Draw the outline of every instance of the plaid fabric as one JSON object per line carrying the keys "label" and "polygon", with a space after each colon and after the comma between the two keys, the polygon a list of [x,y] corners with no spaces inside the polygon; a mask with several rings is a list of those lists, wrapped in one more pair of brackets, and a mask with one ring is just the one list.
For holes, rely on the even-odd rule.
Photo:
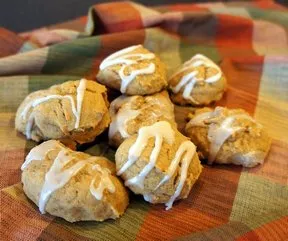
{"label": "plaid fabric", "polygon": [[[1,240],[288,240],[288,126],[288,18],[287,9],[270,1],[195,4],[180,4],[168,6],[162,6],[152,9],[130,2],[119,2],[96,5],[90,8],[88,16],[28,33],[16,34],[4,29],[0,29],[0,92],[1,98],[0,107],[1,123],[0,127],[1,195]],[[170,74],[182,63],[197,53],[203,53],[220,65],[228,78],[229,88],[224,98],[216,104],[236,108],[244,108],[266,127],[273,139],[271,150],[263,165],[250,169],[233,166],[205,166],[202,175],[187,199],[175,204],[172,210],[166,212],[161,204],[154,206],[144,202],[142,198],[133,196],[127,212],[118,220],[111,220],[101,223],[93,222],[67,223],[61,219],[46,215],[40,215],[38,208],[25,197],[20,181],[20,167],[27,153],[35,144],[14,131],[15,110],[26,95],[32,91],[71,79],[76,79],[84,76],[95,79],[99,64],[104,57],[113,52],[133,44],[142,44],[151,51],[156,52],[167,65]],[[106,144],[100,141],[84,151],[94,154],[103,153],[113,159],[114,151],[108,148]],[[190,108],[176,107],[176,114],[179,127],[183,128],[185,115]]]}

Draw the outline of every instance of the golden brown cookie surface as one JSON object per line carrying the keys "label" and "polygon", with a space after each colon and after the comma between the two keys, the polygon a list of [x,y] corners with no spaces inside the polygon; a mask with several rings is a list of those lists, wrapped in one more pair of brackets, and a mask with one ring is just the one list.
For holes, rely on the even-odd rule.
{"label": "golden brown cookie surface", "polygon": [[31,150],[22,166],[22,181],[25,194],[37,205],[42,213],[48,212],[49,214],[63,218],[70,222],[85,220],[91,220],[102,221],[110,218],[114,219],[123,214],[128,204],[128,195],[123,185],[115,175],[115,165],[103,157],[94,157],[84,153],[73,151],[64,146],[59,142],[54,140],[50,140],[39,145]]}
{"label": "golden brown cookie surface", "polygon": [[248,113],[241,109],[228,109],[221,107],[216,107],[216,109],[214,110],[207,108],[200,109],[190,116],[191,120],[187,123],[185,131],[187,136],[197,145],[198,150],[203,158],[208,159],[208,163],[212,164],[213,162],[223,164],[232,163],[238,165],[242,165],[246,167],[252,167],[258,164],[262,164],[270,148],[271,139],[261,125],[256,122]]}
{"label": "golden brown cookie surface", "polygon": [[28,95],[21,104],[18,109],[16,114],[15,125],[16,129],[26,135],[27,139],[38,141],[50,139],[66,139],[81,143],[90,142],[106,128],[108,127],[110,120],[108,108],[109,104],[107,100],[106,88],[96,82],[83,79],[80,81],[69,81],[59,85],[55,85],[45,90],[39,90]]}
{"label": "golden brown cookie surface", "polygon": [[171,91],[171,98],[174,103],[181,105],[186,105],[201,106],[210,104],[210,103],[221,99],[223,94],[226,89],[226,79],[222,71],[213,61],[206,57],[200,54],[197,54],[183,64],[179,70],[175,74],[170,77],[169,83],[169,87]]}
{"label": "golden brown cookie surface", "polygon": [[161,121],[149,126],[145,126],[140,129],[138,134],[127,139],[121,144],[116,153],[116,164],[117,174],[121,176],[125,181],[125,185],[129,187],[134,193],[143,195],[146,201],[153,203],[166,203],[167,209],[171,208],[174,201],[180,199],[186,198],[201,172],[202,168],[196,151],[196,147],[185,137],[166,121]]}
{"label": "golden brown cookie surface", "polygon": [[117,147],[127,138],[134,134],[136,134],[141,127],[151,125],[158,121],[165,120],[169,121],[172,124],[176,125],[175,121],[174,112],[174,106],[171,102],[169,98],[167,91],[161,91],[163,92],[148,96],[121,96],[116,99],[111,103],[109,111],[112,121],[109,128],[109,141],[110,145]]}
{"label": "golden brown cookie surface", "polygon": [[157,56],[146,49],[141,45],[135,45],[118,51],[104,59],[100,66],[99,72],[96,79],[101,83],[111,88],[119,90],[122,94],[131,95],[147,95],[157,93],[164,89],[167,85],[166,69],[164,65]]}

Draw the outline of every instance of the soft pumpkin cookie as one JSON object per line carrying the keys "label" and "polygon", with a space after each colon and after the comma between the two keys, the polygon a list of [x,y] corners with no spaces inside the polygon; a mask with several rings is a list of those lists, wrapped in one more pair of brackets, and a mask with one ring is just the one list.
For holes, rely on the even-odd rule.
{"label": "soft pumpkin cookie", "polygon": [[115,175],[115,164],[103,157],[99,157],[91,156],[87,154],[73,151],[66,147],[56,140],[50,140],[39,145],[32,149],[27,156],[25,161],[22,166],[22,181],[25,194],[38,206],[41,213],[48,213],[55,216],[61,217],[70,222],[94,220],[101,221],[112,218],[113,220],[123,214],[128,204],[128,196],[124,186],[121,182]]}
{"label": "soft pumpkin cookie", "polygon": [[100,70],[97,76],[97,80],[108,87],[119,90],[122,93],[128,95],[147,95],[159,92],[165,88],[169,84],[167,83],[166,68],[159,58],[153,53],[146,49],[141,45],[135,45],[118,51],[105,58],[100,65]]}
{"label": "soft pumpkin cookie", "polygon": [[26,135],[26,138],[38,141],[53,139],[70,140],[79,143],[91,142],[109,126],[110,120],[106,90],[105,86],[99,84],[93,81],[83,79],[79,81],[69,81],[59,85],[55,85],[45,90],[39,90],[28,95],[21,104],[18,109],[16,114],[15,125],[16,129]]}
{"label": "soft pumpkin cookie", "polygon": [[262,164],[270,148],[271,139],[263,128],[263,126],[259,124],[245,111],[241,109],[229,109],[217,106],[215,110],[207,108],[200,109],[189,115],[190,120],[187,124],[185,130],[187,136],[190,137],[197,147],[201,157],[208,160],[209,164],[215,163],[224,164],[228,164],[230,163],[247,167],[252,167],[258,164]]}
{"label": "soft pumpkin cookie", "polygon": [[202,169],[194,144],[186,137],[179,132],[168,121],[161,121],[149,126],[141,127],[138,134],[130,137],[123,142],[116,151],[116,163],[117,175],[120,175],[125,182],[126,186],[135,193],[143,195],[145,200],[151,203],[165,203],[168,210],[171,208],[175,200],[187,198],[188,194],[198,178]]}
{"label": "soft pumpkin cookie", "polygon": [[197,54],[183,64],[178,71],[171,76],[169,82],[169,87],[171,91],[171,99],[175,104],[196,106],[207,105],[213,102],[221,99],[226,89],[226,79],[220,67],[216,65],[213,61],[206,57],[200,54]]}

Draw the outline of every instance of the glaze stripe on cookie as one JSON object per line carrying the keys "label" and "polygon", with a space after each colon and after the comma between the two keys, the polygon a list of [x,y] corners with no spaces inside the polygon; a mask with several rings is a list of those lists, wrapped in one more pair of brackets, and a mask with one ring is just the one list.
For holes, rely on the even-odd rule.
{"label": "glaze stripe on cookie", "polygon": [[132,103],[129,103],[128,106],[123,107],[125,108],[120,108],[125,104],[129,102],[133,102],[133,99],[137,98],[137,96],[128,97],[124,96],[120,96],[111,103],[110,110],[110,115],[112,120],[110,125],[109,128],[109,138],[111,138],[115,135],[118,130],[123,138],[127,138],[130,136],[127,131],[127,124],[130,120],[135,118],[140,114],[140,110],[134,110],[130,107]]}
{"label": "glaze stripe on cookie", "polygon": [[137,178],[132,181],[128,179],[125,184],[129,185],[131,181],[133,184],[141,186],[142,178],[146,176],[149,172],[146,174],[147,170],[152,169],[156,162],[160,151],[163,139],[168,143],[171,144],[174,142],[174,132],[169,123],[165,121],[161,121],[149,126],[147,126],[140,128],[138,136],[136,141],[129,150],[128,156],[128,160],[120,169],[117,173],[118,176],[122,174],[137,161],[141,154],[144,150],[147,145],[150,138],[155,137],[155,146],[152,152],[150,157],[150,161],[145,170],[142,171]]}
{"label": "glaze stripe on cookie", "polygon": [[32,149],[31,150],[26,157],[24,162],[21,167],[22,172],[25,168],[27,168],[31,161],[35,160],[40,161],[44,159],[45,157],[50,151],[63,148],[63,146],[57,141],[54,140],[50,140],[45,142],[37,146]]}
{"label": "glaze stripe on cookie", "polygon": [[90,185],[90,191],[93,196],[98,200],[100,200],[102,199],[104,190],[107,189],[110,193],[114,193],[115,191],[115,187],[112,181],[109,176],[111,172],[110,171],[110,170],[106,168],[102,168],[100,165],[96,164],[93,166],[93,170],[96,170],[101,173],[101,178],[97,188],[95,188],[95,177],[92,181]]}
{"label": "glaze stripe on cookie", "polygon": [[131,70],[129,75],[125,75],[124,71],[126,68],[129,69],[129,66],[137,64],[141,61],[144,60],[150,60],[155,58],[155,55],[153,53],[149,53],[143,54],[142,53],[128,54],[128,53],[133,51],[140,47],[142,47],[142,45],[134,45],[136,46],[131,46],[127,48],[123,49],[112,54],[103,60],[99,67],[101,71],[108,67],[119,64],[123,64],[123,65],[119,71],[119,75],[121,79],[121,85],[120,92],[125,93],[128,86],[135,77],[139,75],[146,74],[151,74],[155,72],[155,64],[151,62],[148,66],[148,67],[136,70]]}
{"label": "glaze stripe on cookie", "polygon": [[[27,118],[27,115],[30,109],[35,107],[41,104],[42,103],[49,101],[51,99],[68,99],[70,102],[72,111],[76,119],[74,127],[78,129],[80,122],[82,105],[85,91],[86,89],[86,84],[87,80],[85,79],[81,79],[78,87],[77,88],[77,97],[76,95],[77,103],[77,108],[75,105],[74,99],[69,95],[63,95],[65,96],[59,95],[50,95],[43,97],[34,99],[34,100],[27,104],[21,113],[21,117],[24,119]],[[31,113],[32,116],[30,116],[27,122],[26,129],[26,135],[28,139],[31,139],[31,132],[34,121],[34,117]]]}
{"label": "glaze stripe on cookie", "polygon": [[87,161],[81,161],[76,163],[72,166],[64,170],[63,170],[66,165],[74,159],[69,155],[69,151],[62,149],[58,154],[49,170],[46,174],[45,176],[45,180],[41,191],[39,201],[39,209],[41,213],[45,213],[45,207],[52,193],[61,188],[86,165]]}
{"label": "glaze stripe on cookie", "polygon": [[[174,131],[169,123],[165,121],[162,121],[150,126],[140,128],[138,136],[135,143],[130,147],[128,155],[128,160],[120,169],[117,173],[117,175],[121,175],[130,167],[136,162],[146,147],[150,138],[153,137],[155,138],[155,144],[153,149],[150,155],[149,163],[142,169],[138,175],[132,178],[127,180],[125,183],[126,186],[132,185],[137,186],[142,189],[144,189],[144,182],[146,177],[155,166],[162,146],[164,140],[170,145],[172,145],[175,139],[175,135]],[[168,168],[167,173],[157,186],[155,189],[155,191],[172,177],[181,163],[180,172],[180,177],[179,182],[174,193],[166,204],[166,210],[168,210],[172,207],[173,203],[180,194],[182,190],[186,179],[189,166],[196,152],[196,148],[194,144],[190,141],[182,142],[177,151],[173,160]],[[151,194],[147,193],[143,195],[145,200],[149,202],[153,202],[153,198]]]}
{"label": "glaze stripe on cookie", "polygon": [[220,68],[211,60],[203,55],[199,54],[195,55],[191,59],[184,63],[183,68],[181,69],[173,75],[170,79],[171,79],[178,75],[190,69],[191,68],[195,68],[201,66],[203,66],[207,68],[209,67],[213,68],[217,70],[217,74],[214,75],[206,79],[201,78],[197,78],[198,71],[196,70],[193,71],[183,76],[176,86],[175,86],[171,88],[174,93],[178,93],[184,86],[184,90],[182,94],[183,98],[186,99],[190,100],[193,102],[197,103],[193,97],[191,97],[191,94],[193,89],[195,85],[198,81],[204,81],[207,83],[212,83],[220,80],[222,76],[222,72]]}
{"label": "glaze stripe on cookie", "polygon": [[[212,164],[215,160],[218,153],[225,141],[231,136],[237,132],[244,130],[244,127],[237,126],[233,126],[233,123],[234,125],[236,119],[246,119],[255,123],[255,121],[249,115],[243,114],[239,114],[235,115],[226,117],[218,126],[216,123],[211,123],[209,124],[208,135],[208,139],[210,143],[209,151],[208,164]],[[222,107],[217,107],[214,112],[205,112],[196,116],[196,117],[191,120],[187,126],[187,128],[191,127],[192,126],[205,126],[205,120],[215,117],[212,115],[218,111],[221,111]]]}
{"label": "glaze stripe on cookie", "polygon": [[[54,160],[50,168],[46,174],[44,179],[44,183],[41,190],[39,200],[38,206],[41,213],[45,213],[45,208],[48,201],[52,193],[64,186],[74,176],[83,168],[88,164],[92,164],[96,157],[89,157],[85,159],[79,161],[73,164],[74,165],[69,165],[71,162],[76,160],[77,157],[73,156],[74,152],[62,145],[58,141],[50,140],[39,145],[35,147],[30,151],[25,160],[21,168],[22,171],[27,168],[32,161],[43,161],[48,153],[51,151],[58,151],[57,157]],[[107,189],[111,193],[115,193],[115,187],[112,181],[109,176],[112,173],[106,168],[104,168],[97,164],[92,165],[92,170],[94,170],[101,174],[100,181],[97,187],[95,187],[95,178],[92,179],[89,190],[92,195],[98,200],[102,199],[104,190]],[[65,168],[68,164],[70,168]]]}
{"label": "glaze stripe on cookie", "polygon": [[[181,162],[180,179],[175,192],[171,197],[169,201],[165,204],[166,206],[166,210],[167,210],[171,209],[174,202],[179,195],[180,195],[184,185],[185,181],[186,180],[189,166],[196,152],[196,148],[194,144],[190,141],[184,141],[186,142],[182,142],[176,153],[175,157],[172,161],[168,169],[167,173],[161,181],[156,188],[157,189],[158,188],[170,179],[174,174],[181,160]],[[182,158],[183,154],[185,156]]]}

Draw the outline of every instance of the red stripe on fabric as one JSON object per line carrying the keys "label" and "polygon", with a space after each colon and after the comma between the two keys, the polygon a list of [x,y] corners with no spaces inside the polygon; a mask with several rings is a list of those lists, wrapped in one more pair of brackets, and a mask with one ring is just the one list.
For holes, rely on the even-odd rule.
{"label": "red stripe on fabric", "polygon": [[257,55],[253,50],[253,22],[252,20],[240,17],[219,14],[217,15],[218,21],[218,27],[216,33],[216,41],[217,47],[223,58],[224,57],[231,57],[250,56]]}
{"label": "red stripe on fabric", "polygon": [[243,108],[252,115],[254,115],[257,103],[259,90],[261,81],[264,58],[259,56],[248,56],[250,57],[229,58],[225,58],[221,64],[221,67],[227,79],[228,83],[228,89],[223,98],[219,101],[215,103],[215,106],[219,105],[224,106],[231,108]]}
{"label": "red stripe on fabric", "polygon": [[1,165],[0,170],[1,173],[0,178],[0,187],[1,189],[19,182],[21,178],[21,174],[20,167],[24,160],[25,153],[25,149],[21,149],[15,149],[3,151],[0,151],[0,161]]}
{"label": "red stripe on fabric", "polygon": [[94,7],[98,15],[105,26],[106,30],[111,33],[115,32],[119,32],[136,29],[143,28],[143,25],[140,13],[128,2],[114,2],[112,3],[108,3],[95,5]]}
{"label": "red stripe on fabric", "polygon": [[84,24],[86,24],[88,19],[88,17],[86,16],[81,16],[83,17],[79,17],[79,21]]}
{"label": "red stripe on fabric", "polygon": [[172,209],[168,211],[164,211],[164,205],[158,204],[160,205],[153,206],[147,214],[141,227],[137,235],[137,240],[148,240],[152,237],[156,240],[164,240],[176,238],[176,237],[186,235],[192,232],[196,232],[219,226],[228,222],[237,190],[239,178],[242,170],[240,167],[220,166],[211,167],[209,166],[205,166],[199,179],[192,189],[188,198],[175,203]]}
{"label": "red stripe on fabric", "polygon": [[0,27],[0,58],[3,57],[15,54],[20,50],[24,42],[25,41],[14,33],[6,29]]}
{"label": "red stripe on fabric", "polygon": [[287,227],[288,221],[288,216],[284,217],[266,224],[252,231],[247,233],[241,237],[238,238],[237,241],[264,240],[273,240],[278,241],[283,240],[288,240],[288,231]]}
{"label": "red stripe on fabric", "polygon": [[254,168],[247,169],[248,172],[253,174],[254,175],[265,177],[274,182],[281,183],[279,184],[286,185],[288,182],[288,161],[287,163],[288,157],[288,144],[277,140],[273,140],[269,153],[263,164],[258,166]]}
{"label": "red stripe on fabric", "polygon": [[49,224],[53,219],[51,216],[41,216],[38,210],[36,210],[37,207],[35,205],[35,209],[31,208],[26,205],[24,205],[13,198],[8,194],[2,191],[1,192],[1,238],[4,240],[36,240],[41,233]]}
{"label": "red stripe on fabric", "polygon": [[[93,62],[93,67],[91,68],[91,72],[87,78],[91,78],[94,79],[99,70],[99,66],[103,59],[107,57],[109,55],[121,49],[128,47],[132,45],[143,44],[145,39],[145,30],[136,30],[134,31],[129,31],[124,33],[126,34],[120,33],[115,33],[107,35],[102,35],[101,38],[101,48],[96,58]],[[114,40],[117,39],[117,41]]]}

